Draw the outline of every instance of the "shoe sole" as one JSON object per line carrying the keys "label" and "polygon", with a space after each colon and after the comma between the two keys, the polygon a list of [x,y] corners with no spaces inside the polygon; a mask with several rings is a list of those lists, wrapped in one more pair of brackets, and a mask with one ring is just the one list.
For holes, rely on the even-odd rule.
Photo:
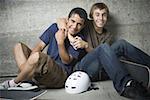
{"label": "shoe sole", "polygon": [[37,89],[39,87],[37,86],[33,86],[29,87],[11,87],[7,89],[9,90],[30,90]]}

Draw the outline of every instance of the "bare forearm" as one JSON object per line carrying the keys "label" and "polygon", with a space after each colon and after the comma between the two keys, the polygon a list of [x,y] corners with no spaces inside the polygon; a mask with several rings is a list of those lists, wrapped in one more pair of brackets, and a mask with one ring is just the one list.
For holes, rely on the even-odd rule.
{"label": "bare forearm", "polygon": [[68,64],[72,61],[72,59],[70,55],[68,53],[64,45],[62,44],[58,44],[59,54],[61,59],[63,63]]}

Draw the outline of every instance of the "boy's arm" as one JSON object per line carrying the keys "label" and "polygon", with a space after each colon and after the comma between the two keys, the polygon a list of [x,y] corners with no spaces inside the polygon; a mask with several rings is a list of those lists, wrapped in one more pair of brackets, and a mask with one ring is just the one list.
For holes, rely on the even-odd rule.
{"label": "boy's arm", "polygon": [[[90,46],[89,46],[88,42],[87,42],[83,40],[78,40],[75,45],[74,48],[78,49],[79,48],[83,48],[88,52],[90,52],[94,49]],[[58,18],[57,20],[57,24],[59,29],[63,29],[67,30],[67,26],[66,28],[67,22],[67,18]]]}
{"label": "boy's arm", "polygon": [[65,35],[65,31],[63,30],[57,30],[59,31],[55,34],[56,42],[57,40],[59,54],[61,59],[64,64],[69,64],[73,59],[74,58],[70,55],[69,54],[66,49],[65,46],[65,40],[66,36]]}
{"label": "boy's arm", "polygon": [[94,49],[93,48],[89,46],[88,42],[87,42],[83,40],[78,40],[81,41],[79,43],[80,47],[79,45],[78,48],[83,48],[87,51],[85,52],[90,52]]}
{"label": "boy's arm", "polygon": [[46,45],[41,39],[32,50],[32,53],[37,52],[42,52]]}
{"label": "boy's arm", "polygon": [[67,18],[58,18],[57,21],[57,25],[59,29],[63,29],[67,30]]}
{"label": "boy's arm", "polygon": [[90,52],[94,49],[93,48],[89,46],[88,42],[84,40],[80,37],[79,36],[73,37],[74,36],[70,36],[68,37],[70,42],[72,46],[76,49],[82,48],[83,50],[83,48],[87,51],[85,52]]}

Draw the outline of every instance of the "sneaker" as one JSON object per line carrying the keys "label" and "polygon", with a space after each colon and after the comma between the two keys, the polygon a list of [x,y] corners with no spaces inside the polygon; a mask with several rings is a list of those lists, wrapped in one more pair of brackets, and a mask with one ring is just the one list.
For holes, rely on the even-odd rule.
{"label": "sneaker", "polygon": [[25,82],[16,84],[14,81],[15,80],[6,80],[8,81],[4,81],[0,86],[0,90],[33,90],[38,88],[38,86],[34,85],[31,83],[29,83]]}
{"label": "sneaker", "polygon": [[124,90],[122,95],[125,97],[130,98],[136,100],[150,100],[150,95],[146,89],[145,87],[144,87],[138,82],[134,80],[132,80],[129,86],[128,84],[125,88],[125,90]]}
{"label": "sneaker", "polygon": [[0,89],[7,89],[11,87],[15,87],[19,85],[20,84],[16,84],[13,79],[11,80],[7,80],[0,84]]}
{"label": "sneaker", "polygon": [[21,83],[17,86],[15,87],[11,87],[7,89],[9,90],[33,90],[38,88],[38,86],[30,84],[31,83]]}

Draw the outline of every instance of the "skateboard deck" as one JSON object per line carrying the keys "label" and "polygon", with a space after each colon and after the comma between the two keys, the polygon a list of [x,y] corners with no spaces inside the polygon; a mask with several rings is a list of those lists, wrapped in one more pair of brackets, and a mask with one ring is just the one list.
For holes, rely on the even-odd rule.
{"label": "skateboard deck", "polygon": [[46,93],[46,90],[42,90],[38,89],[40,90],[30,90],[26,91],[22,90],[0,90],[0,98],[2,99],[6,99],[21,100],[32,100],[36,99],[42,95]]}
{"label": "skateboard deck", "polygon": [[124,60],[121,60],[122,64],[126,67],[130,75],[138,81],[141,82],[144,87],[149,88],[150,88],[150,70],[148,66],[143,65],[139,64]]}

